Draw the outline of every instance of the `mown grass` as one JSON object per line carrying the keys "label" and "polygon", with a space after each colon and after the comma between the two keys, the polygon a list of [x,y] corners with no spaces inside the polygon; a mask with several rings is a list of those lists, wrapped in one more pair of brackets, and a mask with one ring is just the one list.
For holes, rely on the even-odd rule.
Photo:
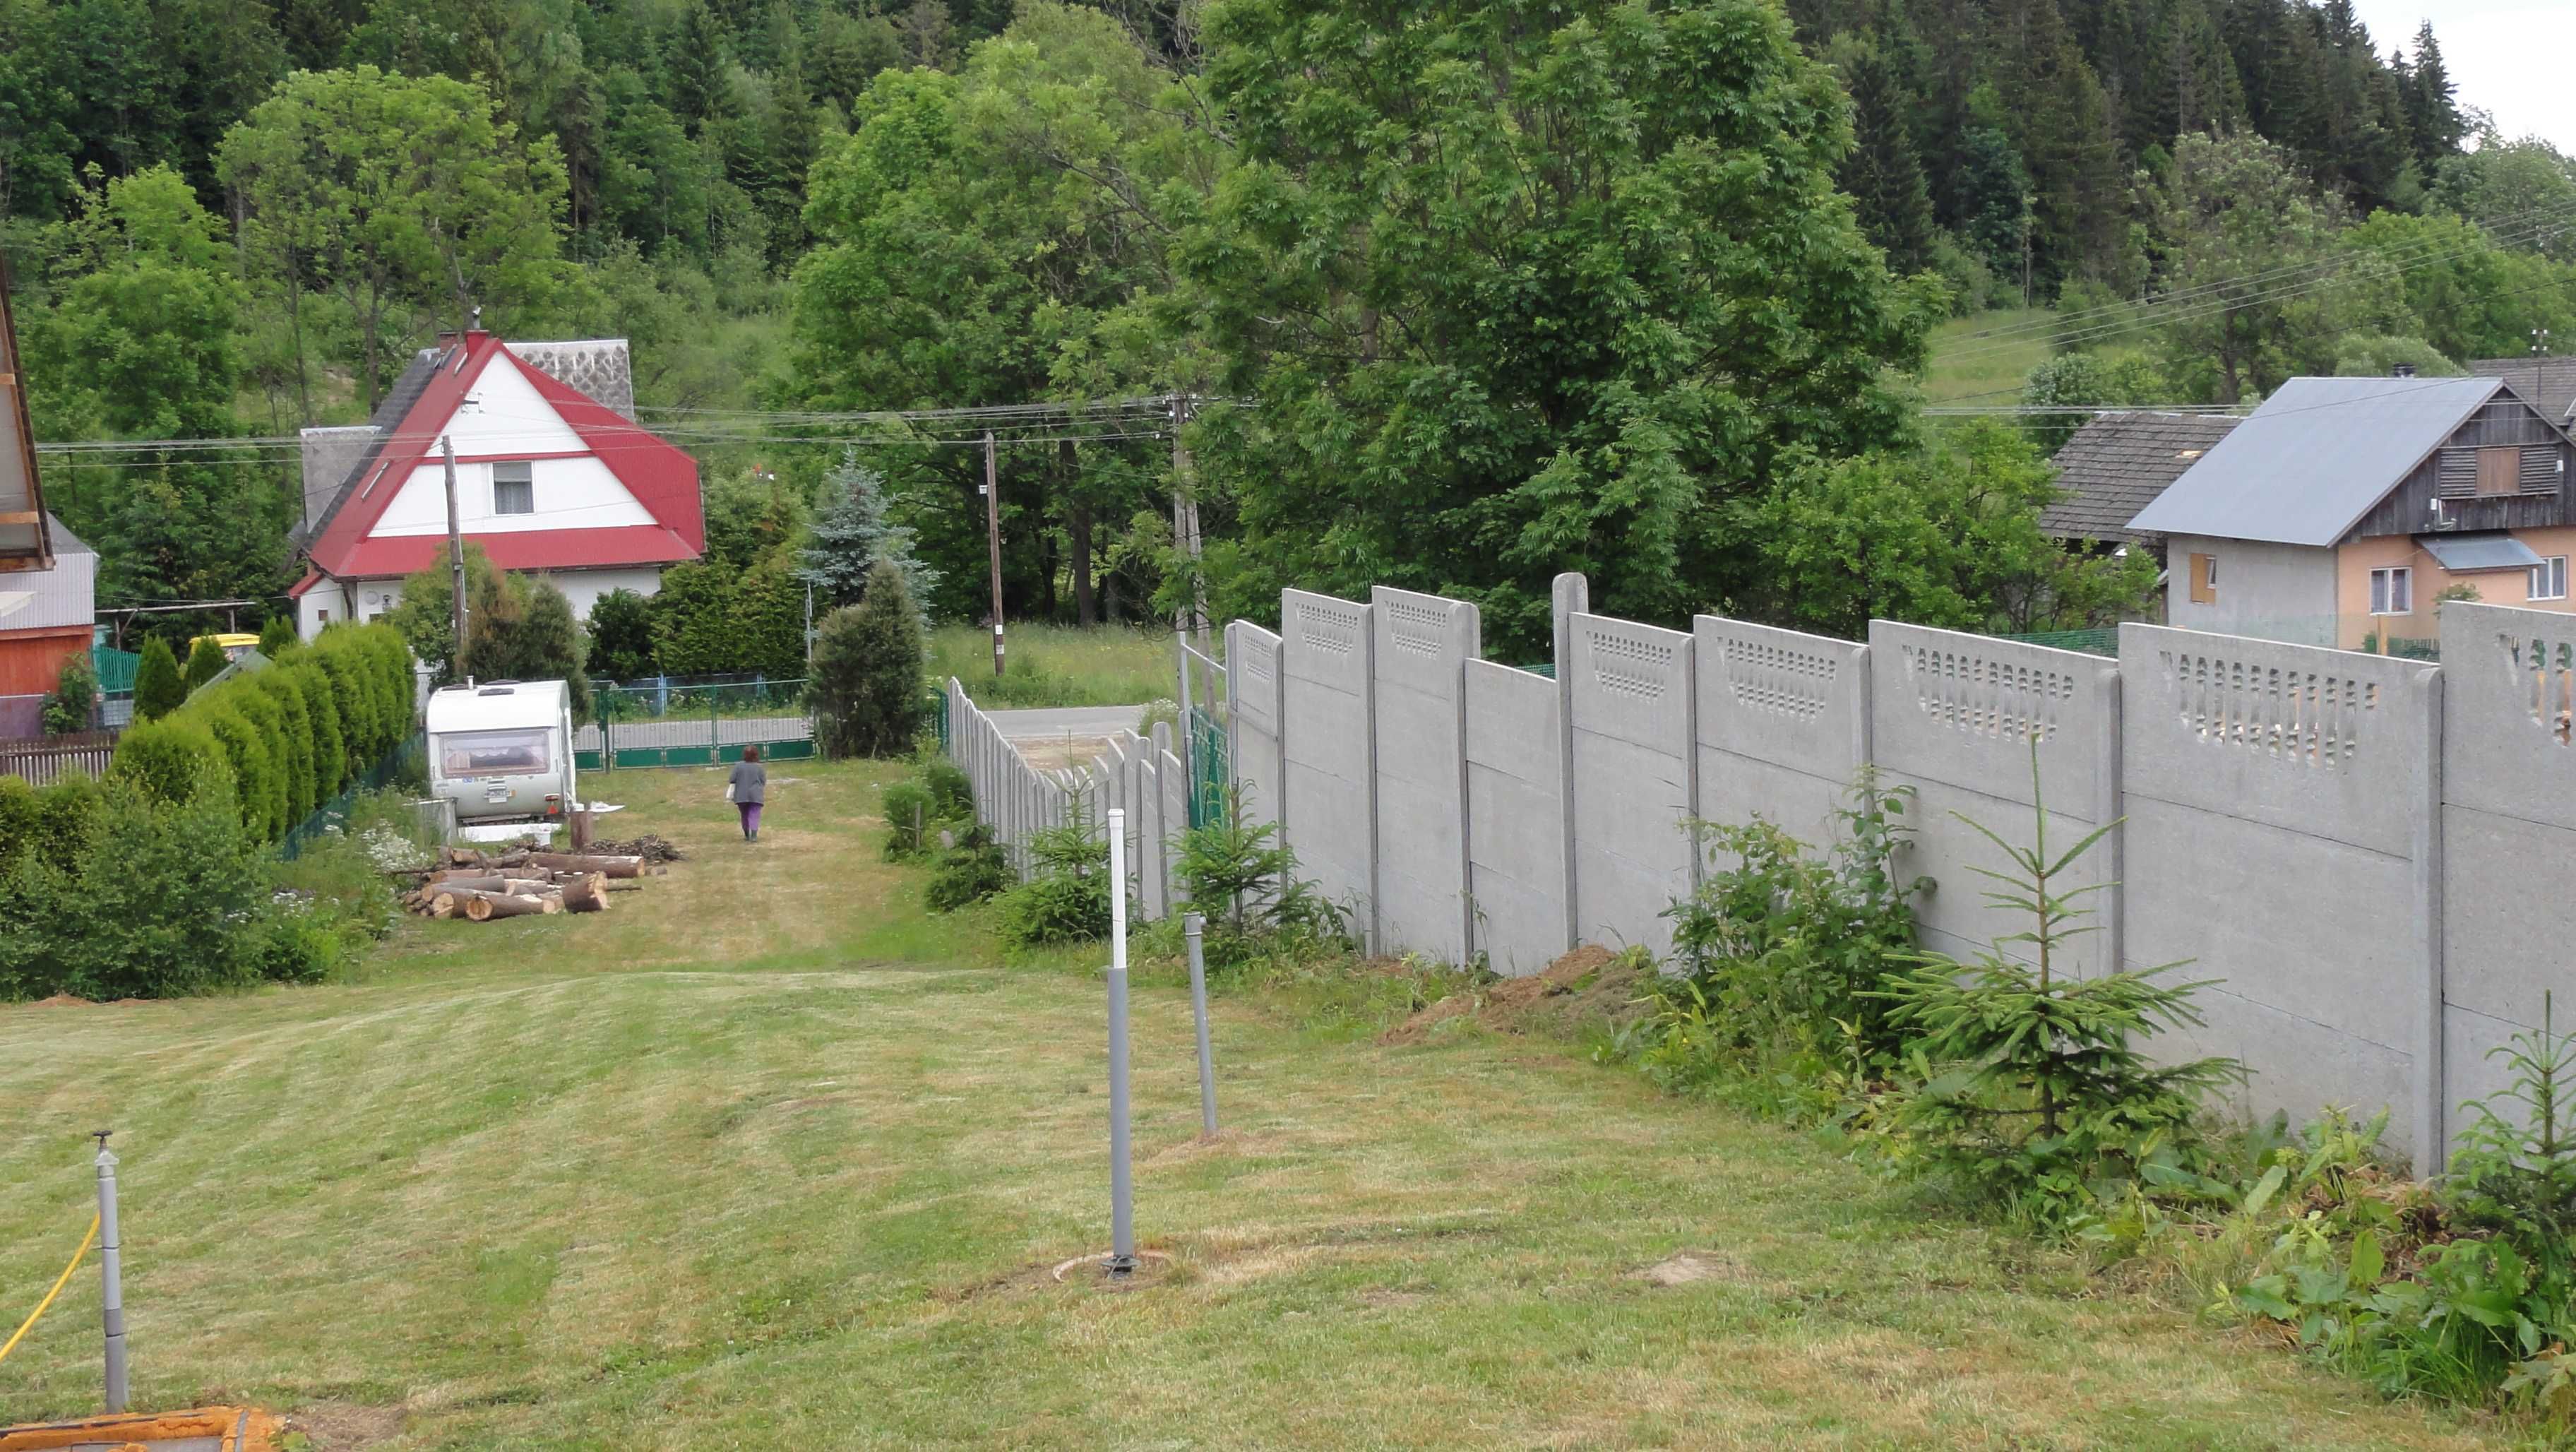
{"label": "mown grass", "polygon": [[980,625],[946,625],[933,630],[930,643],[932,678],[955,676],[967,683],[978,704],[988,709],[1066,706],[1135,705],[1178,696],[1176,645],[1169,629],[1014,624],[1007,628],[1005,673],[997,679],[993,674],[990,632]]}
{"label": "mown grass", "polygon": [[[774,777],[763,842],[734,841],[717,771],[623,772],[599,779],[632,830],[660,830],[697,854],[602,917],[410,924],[361,982],[149,1006],[0,1009],[0,1323],[33,1300],[89,1219],[88,1128],[117,1126],[137,1401],[154,1407],[240,1396],[299,1414],[319,1447],[590,1448],[1018,1446],[2477,1447],[2503,1444],[2480,1424],[2402,1406],[2141,1298],[2109,1294],[2071,1265],[1899,1197],[1807,1140],[1462,1020],[1418,1048],[1381,1047],[1374,1030],[1412,1003],[1396,976],[1354,990],[1220,994],[1215,1025],[1226,1135],[1200,1145],[1186,996],[1149,980],[1135,999],[1139,1229],[1171,1267],[1162,1283],[1118,1294],[1048,1274],[1106,1237],[1100,995],[1089,949],[1005,968],[978,919],[923,916],[916,872],[882,864],[870,811],[891,769],[787,763]],[[94,1408],[97,1294],[87,1274],[0,1372],[0,1421]]]}
{"label": "mown grass", "polygon": [[2005,308],[1944,322],[1933,332],[1923,384],[1927,400],[2007,404],[2013,402],[2031,370],[2051,356],[2049,337],[2055,322],[2055,312],[2046,308]]}

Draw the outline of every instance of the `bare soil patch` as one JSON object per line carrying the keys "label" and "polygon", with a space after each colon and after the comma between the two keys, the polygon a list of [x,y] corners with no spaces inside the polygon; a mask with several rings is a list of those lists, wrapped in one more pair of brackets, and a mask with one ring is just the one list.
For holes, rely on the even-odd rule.
{"label": "bare soil patch", "polygon": [[1420,1044],[1451,1019],[1470,1018],[1486,1027],[1509,1034],[1568,1033],[1589,1022],[1633,1017],[1646,968],[1603,947],[1587,944],[1565,954],[1535,975],[1498,981],[1474,990],[1455,993],[1426,1007],[1382,1034],[1379,1042],[1390,1045]]}

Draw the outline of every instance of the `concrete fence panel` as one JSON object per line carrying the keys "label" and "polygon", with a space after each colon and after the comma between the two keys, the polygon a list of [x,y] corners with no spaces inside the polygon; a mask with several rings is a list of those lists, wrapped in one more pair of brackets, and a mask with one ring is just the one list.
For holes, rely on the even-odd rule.
{"label": "concrete fence panel", "polygon": [[1157,722],[1151,739],[1143,744],[1138,765],[1136,832],[1132,846],[1139,861],[1141,914],[1146,921],[1160,920],[1169,912],[1168,885],[1161,848],[1166,836],[1166,809],[1165,760],[1170,756],[1168,726]]}
{"label": "concrete fence panel", "polygon": [[1241,790],[1246,820],[1284,825],[1280,812],[1284,777],[1281,636],[1248,622],[1234,621],[1227,628],[1228,751],[1232,777]]}
{"label": "concrete fence panel", "polygon": [[1564,790],[1557,683],[1537,675],[1478,659],[1464,665],[1469,883],[1476,947],[1485,953],[1493,972],[1524,977],[1544,968],[1566,949]]}
{"label": "concrete fence panel", "polygon": [[1870,758],[1870,685],[1867,645],[1706,615],[1694,619],[1697,688],[1698,816],[1712,823],[1741,826],[1757,816],[1820,848],[1831,842],[1853,781]]}
{"label": "concrete fence panel", "polygon": [[1162,795],[1158,816],[1162,835],[1147,848],[1147,856],[1164,883],[1164,914],[1181,912],[1188,888],[1178,869],[1188,824],[1189,775],[1171,747],[1169,724],[1158,723],[1155,728],[1156,759]]}
{"label": "concrete fence panel", "polygon": [[[1888,785],[1910,785],[1919,796],[1911,818],[1916,834],[1897,864],[1904,872],[1932,877],[1937,885],[1917,906],[1918,935],[1925,948],[1963,958],[1980,953],[1997,936],[2028,929],[2027,918],[1990,907],[1978,868],[2005,870],[2007,861],[1969,822],[2025,847],[2033,840],[2033,743],[2052,850],[2068,847],[2119,817],[2117,666],[2103,658],[1966,634],[1874,620],[1869,640],[1872,751]],[[2080,899],[2098,930],[2071,940],[2069,966],[2080,975],[2099,974],[2120,961],[2120,841],[2116,830],[2073,866],[2059,889],[2097,888]]]}
{"label": "concrete fence panel", "polygon": [[1283,755],[1282,822],[1302,872],[1326,898],[1349,909],[1351,930],[1372,948],[1380,944],[1375,899],[1377,835],[1372,607],[1290,589],[1282,595]]}
{"label": "concrete fence panel", "polygon": [[2441,726],[2438,672],[2418,662],[2134,624],[2121,629],[2126,960],[2132,968],[2189,960],[2174,978],[2219,980],[2197,996],[2207,1027],[2164,1034],[2157,1043],[2173,1055],[2226,1054],[2253,1071],[2244,1093],[2257,1115],[2283,1109],[2299,1121],[2327,1106],[2393,1106],[2389,1144],[2400,1151],[2438,1143],[2438,847],[2430,786]]}
{"label": "concrete fence panel", "polygon": [[1695,878],[1695,848],[1687,827],[1696,799],[1692,636],[1584,612],[1568,621],[1570,658],[1557,662],[1570,712],[1577,931],[1583,939],[1612,945],[1643,943],[1660,955],[1670,949],[1670,921],[1660,915],[1676,900],[1689,894]]}
{"label": "concrete fence panel", "polygon": [[2576,934],[2569,929],[2576,912],[2576,616],[2451,601],[2440,608],[2445,722],[2440,778],[2443,828],[2444,1098],[2453,1137],[2467,1124],[2457,1105],[2507,1088],[2511,1072],[2491,1055],[2518,1034],[2541,1027],[2544,993],[2569,988],[2569,1003],[2553,1006],[2557,1034],[2576,1033]]}
{"label": "concrete fence panel", "polygon": [[1383,952],[1416,951],[1446,962],[1463,963],[1471,956],[1473,936],[1469,895],[1467,797],[1463,667],[1480,654],[1479,617],[1474,605],[1379,586],[1372,595],[1378,861],[1376,883]]}

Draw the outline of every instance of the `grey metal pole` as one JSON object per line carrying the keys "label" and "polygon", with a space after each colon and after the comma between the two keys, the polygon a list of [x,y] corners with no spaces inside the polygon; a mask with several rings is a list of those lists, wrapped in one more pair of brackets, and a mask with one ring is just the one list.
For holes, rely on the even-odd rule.
{"label": "grey metal pole", "polygon": [[461,682],[466,679],[463,664],[466,645],[468,603],[466,569],[461,545],[455,452],[451,436],[441,435],[440,444],[443,458],[447,540],[449,547],[452,592],[451,625],[453,639],[452,680]]}
{"label": "grey metal pole", "polygon": [[1109,823],[1112,889],[1112,958],[1108,973],[1108,1034],[1110,1089],[1110,1136],[1112,1211],[1112,1249],[1103,1267],[1112,1276],[1128,1276],[1136,1269],[1130,1127],[1126,915],[1124,884],[1124,811],[1113,807]]}
{"label": "grey metal pole", "polygon": [[95,1160],[100,1228],[104,1353],[105,1411],[112,1414],[125,1412],[129,1399],[129,1381],[124,1316],[121,1294],[121,1254],[116,1175],[117,1158],[107,1147],[110,1130],[92,1131],[100,1146]]}
{"label": "grey metal pole", "polygon": [[1218,1128],[1203,950],[1204,917],[1197,913],[1189,913],[1184,919],[1195,1024],[1199,1080],[1204,1138],[1216,1137]]}

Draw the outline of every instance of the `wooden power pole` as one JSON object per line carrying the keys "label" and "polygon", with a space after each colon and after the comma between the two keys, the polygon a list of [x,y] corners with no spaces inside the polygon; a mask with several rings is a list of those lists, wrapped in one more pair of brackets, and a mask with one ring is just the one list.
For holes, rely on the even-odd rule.
{"label": "wooden power pole", "polygon": [[1001,542],[999,527],[996,446],[994,433],[987,431],[984,437],[985,465],[984,493],[987,501],[988,544],[991,591],[991,611],[994,672],[997,678],[1003,676],[1005,655]]}
{"label": "wooden power pole", "polygon": [[454,655],[451,665],[451,678],[459,683],[465,679],[464,668],[467,609],[465,564],[462,552],[457,493],[457,472],[452,437],[443,435],[440,442],[443,456],[447,531],[452,577],[452,626]]}

